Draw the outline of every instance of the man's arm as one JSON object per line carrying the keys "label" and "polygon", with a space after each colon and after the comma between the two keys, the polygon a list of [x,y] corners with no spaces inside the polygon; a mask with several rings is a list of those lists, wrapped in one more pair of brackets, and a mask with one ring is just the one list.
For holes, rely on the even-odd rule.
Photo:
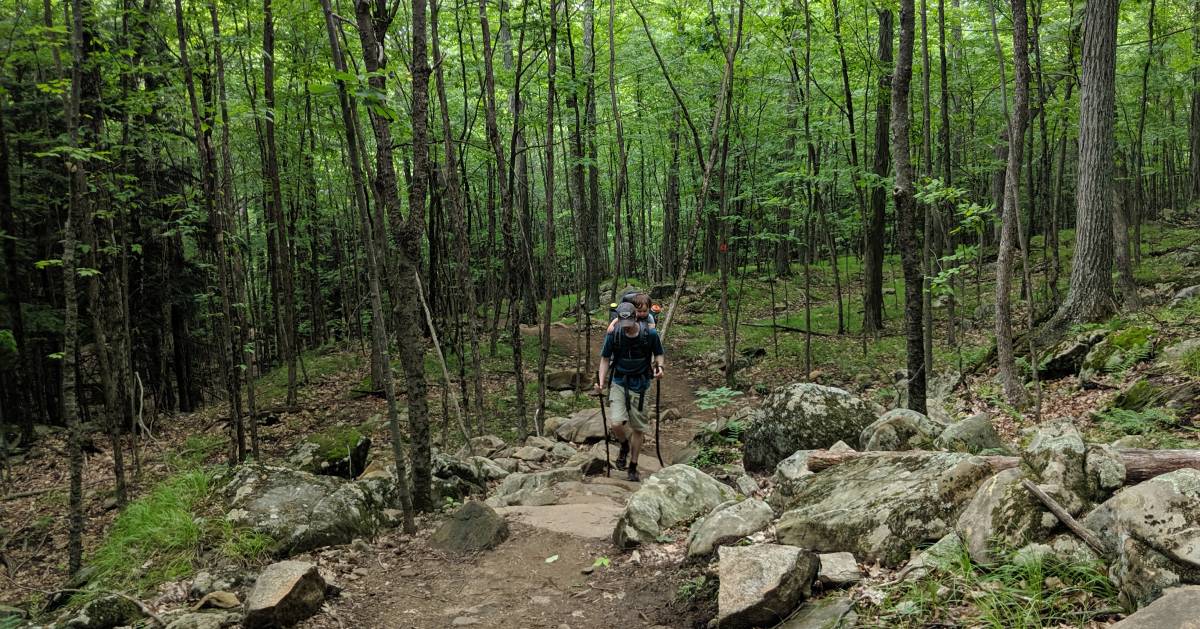
{"label": "man's arm", "polygon": [[655,378],[661,377],[665,367],[665,352],[661,342],[661,338],[655,331],[653,346],[653,374]]}

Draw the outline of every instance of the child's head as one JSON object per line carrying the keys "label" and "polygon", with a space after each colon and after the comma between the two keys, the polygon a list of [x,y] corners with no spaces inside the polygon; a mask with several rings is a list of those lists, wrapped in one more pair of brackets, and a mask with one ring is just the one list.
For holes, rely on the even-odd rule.
{"label": "child's head", "polygon": [[633,296],[629,301],[634,305],[638,319],[643,319],[647,317],[649,313],[651,305],[651,298],[647,293],[641,292]]}

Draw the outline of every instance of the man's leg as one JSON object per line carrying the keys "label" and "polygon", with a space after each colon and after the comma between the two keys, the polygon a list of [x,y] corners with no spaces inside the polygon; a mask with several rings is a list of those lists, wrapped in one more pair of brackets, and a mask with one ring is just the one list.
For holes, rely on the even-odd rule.
{"label": "man's leg", "polygon": [[644,393],[631,395],[628,424],[626,426],[629,434],[630,458],[628,480],[635,481],[640,481],[638,470],[638,463],[641,447],[644,441],[645,428],[644,419],[644,414],[639,410]]}
{"label": "man's leg", "polygon": [[613,423],[612,432],[620,444],[620,449],[614,465],[619,470],[626,470],[626,462],[629,454],[630,444],[629,440],[631,431],[627,423],[629,418],[628,407],[625,401],[625,391],[623,387],[613,386],[610,392],[610,417]]}

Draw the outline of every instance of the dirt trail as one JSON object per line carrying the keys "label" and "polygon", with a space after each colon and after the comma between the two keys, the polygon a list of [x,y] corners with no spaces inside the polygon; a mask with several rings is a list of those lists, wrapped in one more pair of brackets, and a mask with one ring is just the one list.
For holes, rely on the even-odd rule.
{"label": "dirt trail", "polygon": [[[329,603],[328,612],[308,621],[304,627],[325,628],[353,626],[409,628],[474,626],[545,627],[688,627],[696,623],[696,611],[680,608],[673,602],[678,585],[677,565],[683,554],[678,545],[621,554],[609,539],[626,501],[638,485],[622,480],[623,474],[615,472],[611,478],[594,477],[580,483],[568,483],[559,504],[540,507],[510,507],[498,510],[510,521],[510,538],[494,550],[465,557],[448,556],[428,546],[431,522],[414,538],[394,531],[377,540],[368,550],[332,551],[315,556],[344,593]],[[691,384],[681,366],[668,363],[668,376],[662,381],[662,409],[673,408],[684,418],[662,423],[662,456],[668,466],[675,450],[684,445],[709,416],[695,408]],[[581,343],[572,328],[553,326],[551,340],[572,359]],[[640,465],[646,477],[659,469],[650,440]],[[598,355],[600,339],[593,331],[593,355]]]}

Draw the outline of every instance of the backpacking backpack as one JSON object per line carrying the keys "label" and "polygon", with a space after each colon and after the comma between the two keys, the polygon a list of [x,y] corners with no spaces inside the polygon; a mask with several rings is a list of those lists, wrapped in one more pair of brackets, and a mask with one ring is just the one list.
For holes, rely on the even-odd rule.
{"label": "backpacking backpack", "polygon": [[623,303],[632,303],[633,297],[641,291],[633,290],[629,290],[622,294],[620,301],[616,302],[610,303],[610,307],[609,320],[617,318],[617,313],[616,311],[618,306]]}

